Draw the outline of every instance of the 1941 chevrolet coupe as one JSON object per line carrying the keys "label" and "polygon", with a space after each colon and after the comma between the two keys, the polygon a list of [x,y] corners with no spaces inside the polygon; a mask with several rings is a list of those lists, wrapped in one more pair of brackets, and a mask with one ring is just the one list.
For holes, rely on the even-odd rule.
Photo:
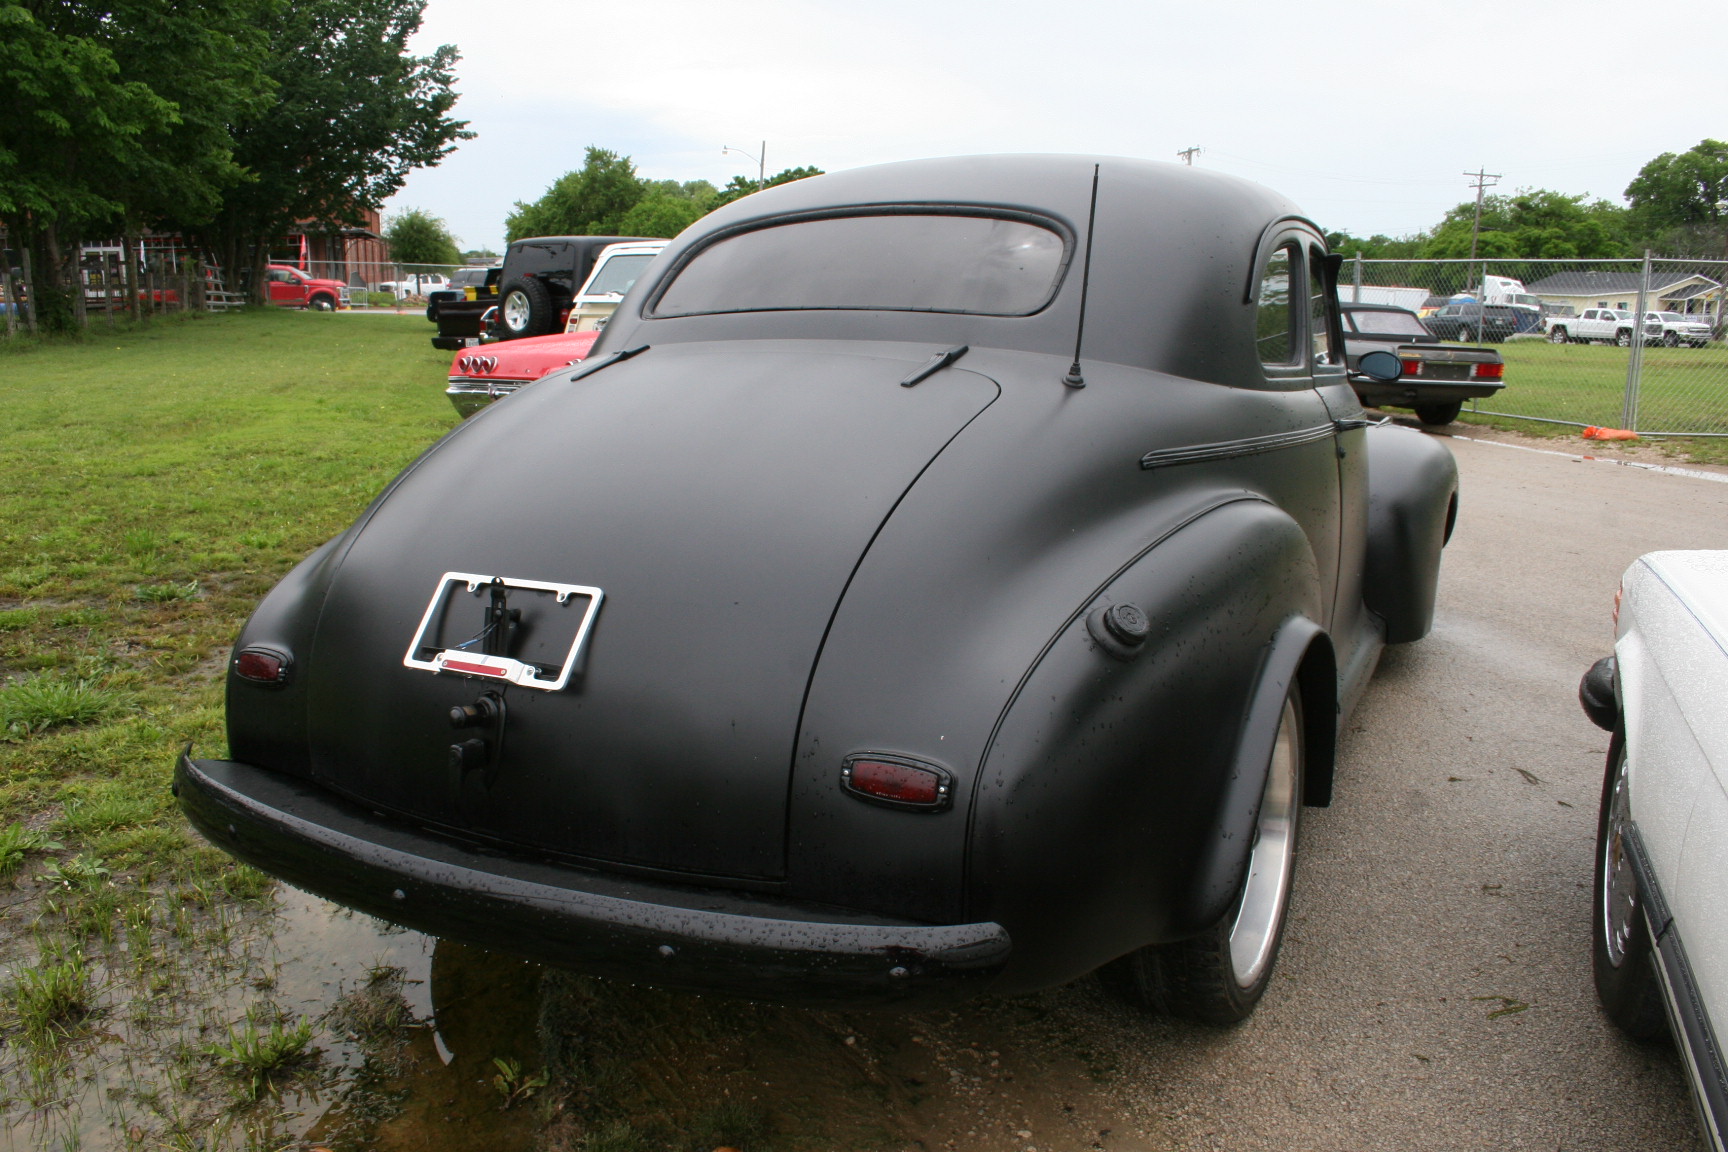
{"label": "1941 chevrolet coupe", "polygon": [[1302,806],[1329,803],[1337,733],[1387,644],[1416,640],[1430,627],[1441,550],[1455,517],[1456,471],[1448,450],[1415,430],[1370,425],[1347,379],[1332,258],[1317,227],[1264,187],[1179,167],[1112,158],[1007,156],[908,161],[766,189],[715,212],[674,240],[630,291],[589,358],[477,413],[400,474],[347,532],[314,552],[263,600],[236,644],[227,679],[230,760],[180,758],[175,789],[195,825],[216,845],[292,883],[388,921],[589,972],[649,983],[816,1004],[917,1004],[1051,987],[1095,970],[1133,1002],[1221,1023],[1245,1017],[1267,986],[1284,922]]}

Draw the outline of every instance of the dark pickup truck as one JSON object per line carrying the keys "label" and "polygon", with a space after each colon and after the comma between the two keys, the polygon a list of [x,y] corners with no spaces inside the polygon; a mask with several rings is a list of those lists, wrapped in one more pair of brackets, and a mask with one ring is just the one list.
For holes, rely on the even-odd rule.
{"label": "dark pickup truck", "polygon": [[[484,279],[479,283],[430,293],[426,316],[439,327],[431,342],[438,349],[459,350],[473,340],[504,339],[544,335],[560,331],[576,288],[585,281],[600,250],[612,243],[645,238],[612,236],[553,236],[527,238],[510,243],[501,266],[484,270]],[[488,322],[487,313],[497,308],[496,316]]]}
{"label": "dark pickup truck", "polygon": [[1384,381],[1352,377],[1352,383],[1365,407],[1412,407],[1424,425],[1445,425],[1457,418],[1465,399],[1492,396],[1503,387],[1504,363],[1499,352],[1491,348],[1464,348],[1443,345],[1414,312],[1391,305],[1341,304],[1347,364],[1353,370],[1364,353],[1375,350],[1391,351],[1402,361],[1403,373],[1396,380]]}

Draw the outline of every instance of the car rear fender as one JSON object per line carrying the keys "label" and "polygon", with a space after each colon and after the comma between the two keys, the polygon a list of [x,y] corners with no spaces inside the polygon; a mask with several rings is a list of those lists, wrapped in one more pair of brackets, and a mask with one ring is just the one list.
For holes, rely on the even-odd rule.
{"label": "car rear fender", "polygon": [[1368,429],[1369,487],[1368,538],[1363,587],[1365,604],[1386,623],[1386,643],[1408,643],[1426,635],[1432,624],[1441,554],[1457,517],[1458,469],[1450,451],[1431,437],[1407,428],[1379,426]]}
{"label": "car rear fender", "polygon": [[[1310,803],[1329,798],[1337,696],[1335,660],[1320,624],[1324,599],[1306,535],[1286,513],[1263,500],[1243,499],[1215,509],[1173,532],[1117,573],[1072,613],[1015,692],[992,736],[975,786],[969,847],[967,915],[989,915],[1020,942],[1002,987],[1011,991],[1058,984],[1143,944],[1189,937],[1223,916],[1239,884],[1283,700],[1292,678],[1302,683],[1309,719],[1308,746],[1314,768]],[[1103,611],[1123,603],[1137,606],[1149,624],[1148,638],[1137,647],[1121,644],[1100,621]]]}
{"label": "car rear fender", "polygon": [[[310,652],[318,614],[348,534],[344,534],[325,543],[300,562],[259,604],[235,643],[226,682],[229,754],[238,760],[305,778],[311,772],[306,736],[308,686],[299,663]],[[246,680],[234,673],[234,662],[242,650],[255,647],[266,649],[288,658],[284,682],[266,685]]]}

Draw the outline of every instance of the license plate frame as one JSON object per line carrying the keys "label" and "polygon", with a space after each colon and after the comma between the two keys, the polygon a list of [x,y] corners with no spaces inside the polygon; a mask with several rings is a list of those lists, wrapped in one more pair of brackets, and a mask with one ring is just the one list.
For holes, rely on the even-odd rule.
{"label": "license plate frame", "polygon": [[[438,674],[451,674],[514,684],[548,692],[563,690],[581,665],[585,646],[605,594],[599,587],[452,571],[440,576],[402,662],[406,667]],[[475,597],[501,588],[506,594],[513,589],[535,594],[535,607],[545,606],[549,593],[553,612],[568,609],[582,613],[575,621],[571,642],[555,669],[548,670],[545,664],[521,660],[507,655],[469,652],[466,647],[483,638],[481,634],[459,645],[439,644],[435,633],[441,632],[452,595],[458,589]],[[586,603],[573,603],[581,597]]]}

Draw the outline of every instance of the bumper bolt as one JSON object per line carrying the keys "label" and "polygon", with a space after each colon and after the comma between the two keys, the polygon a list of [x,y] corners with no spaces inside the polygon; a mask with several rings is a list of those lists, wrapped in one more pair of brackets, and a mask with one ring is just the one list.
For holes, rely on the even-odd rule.
{"label": "bumper bolt", "polygon": [[902,966],[895,966],[889,970],[888,975],[892,978],[898,979],[907,977],[911,974],[908,969]]}
{"label": "bumper bolt", "polygon": [[657,947],[657,951],[660,956],[664,958],[670,958],[676,954],[676,949],[672,946],[663,944]]}

